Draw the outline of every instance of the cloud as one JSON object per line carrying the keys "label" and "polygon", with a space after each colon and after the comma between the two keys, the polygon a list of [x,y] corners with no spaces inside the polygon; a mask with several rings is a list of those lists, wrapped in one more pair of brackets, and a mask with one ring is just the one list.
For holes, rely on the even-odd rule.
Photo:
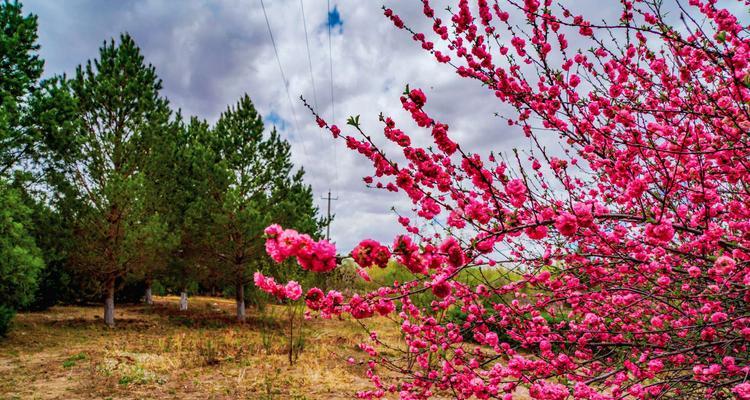
{"label": "cloud", "polygon": [[[147,61],[155,66],[164,86],[163,94],[186,115],[195,115],[213,122],[228,105],[233,104],[246,92],[250,95],[269,128],[274,125],[291,143],[295,164],[304,167],[320,208],[325,212],[325,201],[320,198],[330,189],[340,199],[332,204],[336,218],[332,227],[332,237],[345,252],[363,238],[370,237],[389,241],[400,228],[391,209],[394,204],[403,212],[408,212],[409,204],[398,195],[366,188],[361,179],[370,173],[369,163],[317,128],[312,117],[297,99],[301,95],[313,102],[313,79],[315,83],[316,111],[341,127],[348,115],[361,114],[365,129],[375,132],[381,129],[376,117],[380,111],[408,121],[397,100],[406,84],[412,82],[427,86],[435,82],[427,77],[439,76],[447,83],[452,73],[446,69],[436,73],[434,64],[423,54],[414,50],[407,35],[394,29],[382,15],[379,5],[354,2],[332,2],[330,14],[324,3],[304,0],[313,76],[308,61],[301,9],[297,0],[266,2],[266,8],[293,104],[289,104],[259,2],[237,1],[188,1],[172,3],[153,0],[141,2],[102,2],[81,0],[68,3],[27,0],[25,10],[39,15],[41,54],[46,61],[45,76],[74,72],[76,66],[96,57],[102,42],[128,31],[140,46]],[[332,28],[331,47],[333,52],[329,58],[328,25]]]}
{"label": "cloud", "polygon": [[[366,237],[387,241],[402,231],[391,208],[408,215],[411,207],[402,195],[366,188],[361,178],[371,173],[369,162],[320,130],[298,98],[304,95],[324,118],[343,127],[348,116],[361,114],[362,128],[383,145],[378,113],[390,116],[418,143],[430,143],[430,133],[415,126],[400,106],[400,96],[406,84],[424,89],[428,96],[427,108],[432,116],[451,126],[451,135],[470,151],[509,153],[512,148],[529,149],[529,142],[495,113],[508,113],[480,83],[458,78],[450,65],[438,64],[412,41],[408,32],[396,29],[382,14],[380,2],[354,1],[332,1],[330,14],[325,2],[304,0],[310,50],[311,74],[299,0],[276,0],[265,4],[281,63],[288,82],[283,82],[259,2],[245,0],[164,2],[159,0],[107,2],[84,0],[66,2],[31,0],[25,2],[25,11],[39,14],[41,53],[46,60],[46,76],[65,72],[72,73],[77,65],[97,56],[100,43],[125,31],[131,33],[164,82],[164,95],[184,113],[215,121],[220,113],[247,92],[270,128],[272,124],[291,142],[294,162],[304,168],[321,210],[326,211],[323,197],[329,189],[340,199],[331,205],[336,216],[330,233],[344,252]],[[393,8],[417,31],[431,32],[431,21],[421,15],[422,3],[386,0],[386,6]],[[617,5],[608,8],[593,0],[581,0],[578,10],[595,10],[597,18],[617,14]],[[447,3],[435,0],[434,8],[440,13]],[[329,58],[328,25],[332,26],[331,51]],[[550,138],[553,147],[558,138]],[[293,102],[287,98],[286,87]],[[386,145],[388,152],[396,150]]]}

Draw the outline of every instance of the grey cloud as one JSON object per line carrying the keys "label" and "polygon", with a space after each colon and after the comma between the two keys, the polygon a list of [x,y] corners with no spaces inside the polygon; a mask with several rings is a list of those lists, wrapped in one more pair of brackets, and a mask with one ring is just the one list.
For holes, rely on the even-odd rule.
{"label": "grey cloud", "polygon": [[[43,58],[47,59],[46,76],[72,71],[76,65],[95,57],[102,42],[125,31],[130,32],[142,48],[147,61],[155,65],[164,83],[164,93],[176,108],[212,121],[229,105],[247,91],[262,115],[276,114],[287,123],[277,128],[291,141],[294,163],[304,167],[322,211],[326,206],[320,198],[330,187],[339,200],[332,205],[336,216],[331,235],[343,251],[349,250],[361,239],[369,237],[387,241],[402,230],[391,210],[393,204],[399,212],[410,215],[411,204],[402,195],[366,188],[361,178],[371,173],[369,162],[320,130],[298,99],[301,94],[313,102],[313,94],[299,0],[267,0],[265,4],[294,105],[292,110],[286,95],[259,1],[252,0],[202,1],[69,1],[63,2],[35,0],[25,2],[26,11],[38,14]],[[382,144],[382,126],[377,119],[379,111],[391,116],[420,143],[430,143],[429,131],[417,129],[400,106],[399,98],[406,84],[424,89],[428,95],[428,109],[434,117],[450,125],[452,134],[470,150],[486,153],[488,149],[507,151],[513,147],[528,147],[528,142],[502,120],[492,116],[501,107],[491,94],[474,82],[457,78],[450,67],[438,64],[412,40],[407,32],[396,29],[382,14],[379,2],[342,0],[330,2],[337,6],[344,24],[343,32],[332,37],[333,81],[336,114],[333,122],[343,127],[346,116],[360,114],[364,129]],[[331,118],[329,62],[326,1],[304,0],[317,101],[317,111],[325,118]],[[422,3],[387,0],[386,4],[398,11],[409,25],[420,31],[430,32],[432,23],[421,15]],[[435,1],[434,8],[440,13],[447,1]]]}

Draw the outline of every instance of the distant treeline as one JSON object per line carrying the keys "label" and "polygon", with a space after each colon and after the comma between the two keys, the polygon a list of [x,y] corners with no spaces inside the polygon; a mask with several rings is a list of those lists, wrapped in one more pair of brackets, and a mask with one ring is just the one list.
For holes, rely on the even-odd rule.
{"label": "distant treeline", "polygon": [[0,3],[0,227],[0,334],[5,332],[14,313],[20,309],[43,309],[58,303],[103,302],[105,323],[114,324],[114,303],[120,301],[149,301],[153,286],[173,294],[186,291],[235,295],[239,320],[243,320],[245,300],[259,297],[250,284],[253,271],[260,270],[287,280],[300,269],[271,264],[263,249],[263,229],[273,222],[317,236],[326,222],[318,218],[310,186],[303,182],[303,169],[295,169],[290,160],[290,145],[273,129],[267,130],[247,94],[225,110],[215,124],[173,110],[161,92],[162,84],[153,66],[147,63],[131,35],[103,42],[98,58],[82,63],[71,76],[59,75],[41,81],[45,61],[38,56],[37,16],[24,14],[20,3],[7,1]]}

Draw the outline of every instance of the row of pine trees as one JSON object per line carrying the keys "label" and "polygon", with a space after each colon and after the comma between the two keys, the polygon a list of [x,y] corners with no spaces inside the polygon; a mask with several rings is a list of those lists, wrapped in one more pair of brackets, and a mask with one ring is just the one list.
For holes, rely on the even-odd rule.
{"label": "row of pine trees", "polygon": [[60,303],[102,301],[106,325],[115,324],[115,303],[120,300],[151,300],[152,285],[175,293],[193,291],[232,293],[237,301],[237,318],[245,320],[245,302],[250,296],[252,272],[259,270],[282,275],[281,269],[274,271],[263,250],[263,228],[274,222],[316,235],[325,221],[318,220],[310,187],[303,182],[303,170],[294,168],[290,160],[290,146],[274,129],[268,131],[247,94],[225,110],[213,126],[198,117],[184,117],[161,93],[163,84],[130,35],[104,42],[96,59],[85,62],[71,76],[61,75],[42,80],[44,62],[39,56],[36,15],[24,14],[21,4],[7,0],[0,4],[0,234],[0,333],[4,333],[14,313],[20,309],[41,309]]}

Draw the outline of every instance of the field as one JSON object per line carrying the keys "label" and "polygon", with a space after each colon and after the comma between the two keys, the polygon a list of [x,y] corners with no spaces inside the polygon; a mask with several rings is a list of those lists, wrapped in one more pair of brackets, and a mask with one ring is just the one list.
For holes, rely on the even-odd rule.
{"label": "field", "polygon": [[[140,305],[120,306],[117,311],[117,325],[112,330],[103,326],[100,307],[56,307],[44,312],[18,314],[8,338],[0,342],[0,399],[244,399],[350,399],[357,390],[372,388],[364,376],[364,366],[345,362],[350,356],[362,357],[356,346],[367,334],[356,322],[348,320],[316,320],[307,322],[304,349],[295,365],[290,366],[287,359],[288,346],[284,335],[285,321],[283,307],[269,306],[263,313],[250,308],[247,323],[240,325],[233,321],[234,303],[230,300],[205,297],[192,297],[189,311],[179,312],[176,297],[157,297],[154,306]],[[398,335],[393,326],[375,320],[382,335]]]}

